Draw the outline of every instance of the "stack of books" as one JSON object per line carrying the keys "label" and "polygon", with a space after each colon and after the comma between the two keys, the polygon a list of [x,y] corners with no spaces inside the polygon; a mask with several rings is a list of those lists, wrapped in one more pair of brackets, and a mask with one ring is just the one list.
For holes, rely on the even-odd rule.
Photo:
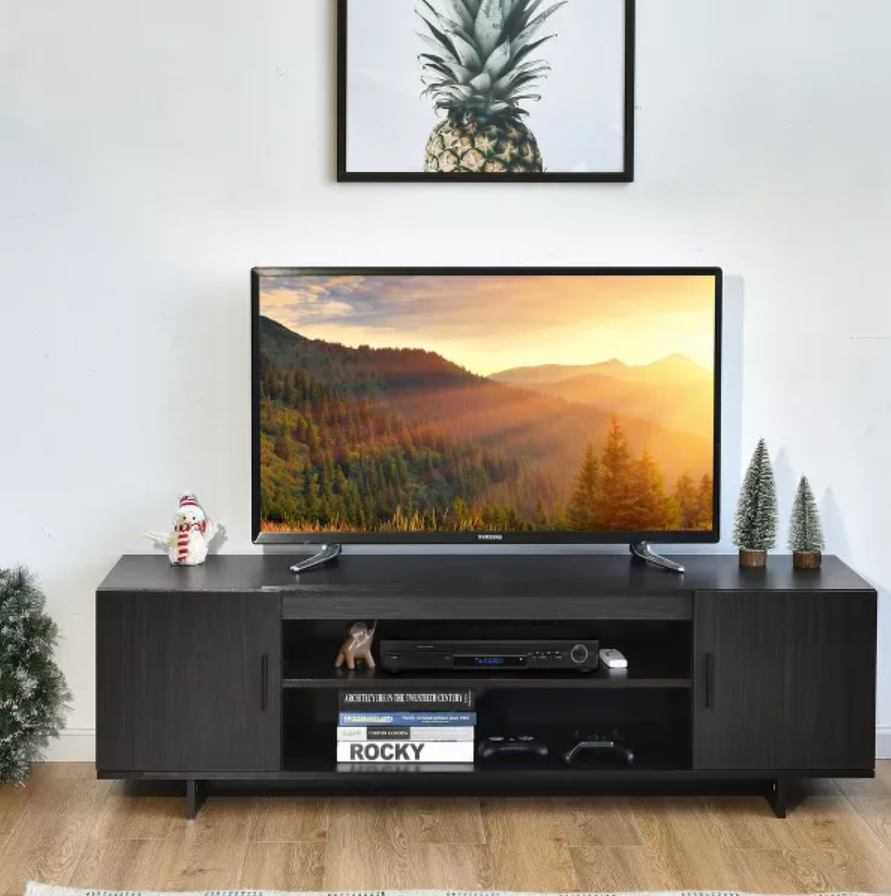
{"label": "stack of books", "polygon": [[474,759],[474,733],[476,721],[473,691],[440,691],[402,690],[393,688],[377,690],[342,690],[339,697],[339,722],[337,730],[337,761],[341,763],[472,763]]}

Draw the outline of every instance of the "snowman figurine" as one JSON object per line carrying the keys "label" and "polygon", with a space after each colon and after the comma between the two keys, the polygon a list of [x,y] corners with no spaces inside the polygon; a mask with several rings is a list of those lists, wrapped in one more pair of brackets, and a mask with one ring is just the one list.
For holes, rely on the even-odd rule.
{"label": "snowman figurine", "polygon": [[192,566],[203,564],[206,559],[209,545],[217,533],[219,528],[215,522],[208,518],[192,493],[181,494],[173,531],[169,533],[151,531],[144,534],[157,544],[167,549],[171,563],[175,565]]}

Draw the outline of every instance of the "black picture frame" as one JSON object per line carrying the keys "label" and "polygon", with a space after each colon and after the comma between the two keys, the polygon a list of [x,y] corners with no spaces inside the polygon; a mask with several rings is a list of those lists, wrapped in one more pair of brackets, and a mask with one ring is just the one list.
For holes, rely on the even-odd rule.
{"label": "black picture frame", "polygon": [[349,0],[338,0],[337,25],[337,182],[344,182],[540,182],[563,183],[632,183],[635,178],[635,110],[636,0],[625,0],[625,61],[624,138],[623,170],[612,172],[472,173],[461,174],[413,172],[355,172],[347,169],[347,114],[348,98],[347,81],[348,59],[348,14]]}
{"label": "black picture frame", "polygon": [[[707,544],[720,542],[722,347],[723,307],[723,270],[719,267],[697,267],[327,267],[323,268],[295,267],[254,268],[251,273],[252,393],[251,429],[252,489],[251,533],[254,544],[315,544],[342,543],[384,545],[473,544],[494,542],[508,544],[633,544],[641,542],[680,544]],[[369,532],[299,532],[273,533],[261,531],[260,466],[260,294],[262,279],[277,276],[589,276],[646,276],[715,277],[715,309],[713,443],[713,529],[697,531],[621,531],[576,532],[570,531],[502,532],[405,532],[391,533]]]}

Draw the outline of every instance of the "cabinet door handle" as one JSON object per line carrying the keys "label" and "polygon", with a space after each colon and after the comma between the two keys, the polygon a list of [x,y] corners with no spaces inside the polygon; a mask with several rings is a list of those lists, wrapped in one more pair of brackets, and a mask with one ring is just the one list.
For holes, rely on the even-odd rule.
{"label": "cabinet door handle", "polygon": [[709,652],[705,654],[704,685],[705,709],[712,709],[712,677],[713,673],[712,664],[712,656]]}
{"label": "cabinet door handle", "polygon": [[269,658],[268,654],[264,654],[261,658],[261,710],[265,711],[268,705],[269,671]]}

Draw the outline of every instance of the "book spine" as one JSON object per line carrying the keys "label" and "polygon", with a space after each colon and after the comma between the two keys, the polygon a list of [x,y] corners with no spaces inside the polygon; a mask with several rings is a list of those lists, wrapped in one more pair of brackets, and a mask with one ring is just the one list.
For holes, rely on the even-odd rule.
{"label": "book spine", "polygon": [[337,742],[337,761],[349,763],[472,763],[474,759],[474,743],[469,742],[379,741]]}
{"label": "book spine", "polygon": [[337,727],[337,740],[342,742],[376,740],[402,740],[425,741],[459,742],[474,741],[474,730],[473,726],[462,726],[458,727],[444,726],[409,727],[400,726],[384,727]]}
{"label": "book spine", "polygon": [[339,711],[401,711],[405,712],[428,711],[464,712],[474,710],[474,694],[472,690],[457,692],[396,691],[342,690],[339,693]]}
{"label": "book spine", "polygon": [[476,722],[476,713],[420,712],[340,712],[338,721],[339,725],[345,727],[377,727],[394,726],[409,727],[432,726],[446,726],[450,727],[465,726],[474,726]]}

